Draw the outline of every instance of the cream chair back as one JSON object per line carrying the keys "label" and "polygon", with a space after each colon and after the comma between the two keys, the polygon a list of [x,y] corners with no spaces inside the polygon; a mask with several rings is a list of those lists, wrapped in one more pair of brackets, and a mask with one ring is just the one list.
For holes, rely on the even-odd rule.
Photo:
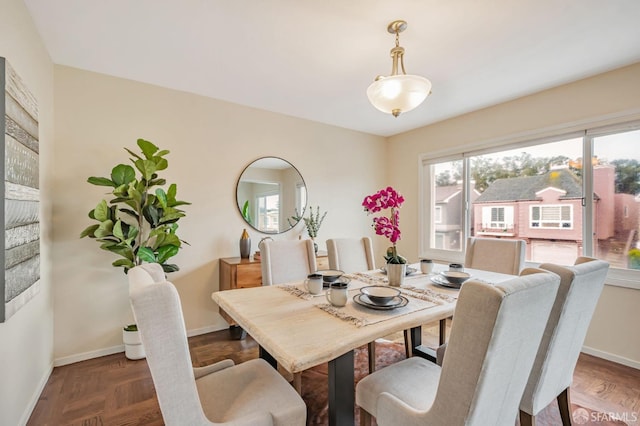
{"label": "cream chair back", "polygon": [[351,273],[371,270],[375,270],[375,262],[373,253],[372,242],[368,236],[361,238],[346,238],[330,239],[326,241],[329,264],[329,268],[340,270],[346,273]]}
{"label": "cream chair back", "polygon": [[147,360],[165,424],[170,425],[195,425],[210,424],[203,412],[199,398],[189,352],[186,331],[178,293],[171,282],[161,282],[154,285],[131,290],[130,294],[132,307],[138,324],[138,328],[145,348]]}
{"label": "cream chair back", "polygon": [[520,277],[495,285],[473,280],[466,282],[460,291],[449,341],[442,368],[421,358],[413,357],[391,365],[373,373],[361,380],[356,387],[356,403],[365,411],[376,417],[378,425],[436,425],[440,426],[459,425],[514,425],[521,398],[554,301],[560,280],[557,275],[538,269],[526,269]]}
{"label": "cream chair back", "polygon": [[490,271],[500,273],[518,275],[524,267],[526,248],[526,242],[523,240],[510,240],[487,238],[480,238],[468,237],[465,258],[465,267]]}
{"label": "cream chair back", "polygon": [[[186,330],[179,295],[174,285],[167,281],[151,283],[146,279],[146,286],[134,281],[130,285],[130,299],[146,355],[164,422],[168,426],[188,425],[279,426],[303,426],[306,419],[306,407],[304,402],[288,383],[269,365],[263,359],[253,359],[236,366],[230,359],[193,370],[191,361]],[[139,266],[129,272],[134,272],[132,281],[144,276],[147,268]]]}
{"label": "cream chair back", "polygon": [[570,387],[575,367],[592,317],[604,285],[609,266],[608,262],[580,256],[574,266],[566,267],[548,263],[542,264],[540,268],[557,274],[561,277],[560,286],[538,352],[520,407],[521,410],[533,416],[537,414],[558,396]]}
{"label": "cream chair back", "polygon": [[316,271],[316,259],[313,241],[309,239],[303,240],[290,240],[264,241],[261,245],[261,259],[262,285],[271,285],[289,282],[306,278],[308,274]]}
{"label": "cream chair back", "polygon": [[166,277],[161,265],[157,263],[145,263],[130,269],[127,273],[130,286],[130,291],[152,284],[165,281]]}
{"label": "cream chair back", "polygon": [[518,411],[518,407],[558,288],[559,278],[555,275],[536,270],[528,270],[525,275],[495,286],[473,282],[463,286],[456,309],[450,338],[444,360],[437,395],[432,410],[448,419],[446,424],[486,425],[514,424]]}

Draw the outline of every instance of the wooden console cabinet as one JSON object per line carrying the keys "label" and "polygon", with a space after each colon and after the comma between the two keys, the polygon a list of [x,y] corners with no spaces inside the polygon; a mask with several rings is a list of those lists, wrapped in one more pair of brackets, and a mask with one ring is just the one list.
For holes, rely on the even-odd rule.
{"label": "wooden console cabinet", "polygon": [[[219,291],[241,288],[262,286],[261,273],[261,263],[252,258],[248,259],[243,259],[239,257],[231,257],[229,258],[221,258],[219,266]],[[317,270],[329,269],[328,257],[326,252],[319,251],[316,257]],[[233,321],[224,311],[220,310],[221,316],[231,325],[236,325]]]}

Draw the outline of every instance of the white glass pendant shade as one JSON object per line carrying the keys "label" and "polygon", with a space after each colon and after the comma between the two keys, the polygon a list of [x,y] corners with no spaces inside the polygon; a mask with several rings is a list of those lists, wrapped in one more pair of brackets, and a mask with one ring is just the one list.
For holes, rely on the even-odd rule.
{"label": "white glass pendant shade", "polygon": [[367,90],[367,96],[374,107],[383,112],[392,114],[397,117],[400,113],[408,112],[420,105],[426,98],[430,92],[432,84],[429,80],[421,76],[401,74],[387,77],[381,77],[370,85]]}

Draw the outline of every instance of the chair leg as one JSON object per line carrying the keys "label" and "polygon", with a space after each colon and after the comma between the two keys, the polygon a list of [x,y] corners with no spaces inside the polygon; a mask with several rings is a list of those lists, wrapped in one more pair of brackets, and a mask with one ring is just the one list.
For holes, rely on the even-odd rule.
{"label": "chair leg", "polygon": [[562,421],[563,426],[572,426],[571,419],[571,409],[570,392],[570,388],[568,387],[557,396],[557,400]]}
{"label": "chair leg", "polygon": [[375,341],[371,341],[373,342],[368,343],[368,357],[369,369],[369,373],[373,373],[375,371],[376,367],[375,345]]}
{"label": "chair leg", "polygon": [[371,426],[371,416],[367,411],[360,407],[359,409],[360,421],[360,426]]}
{"label": "chair leg", "polygon": [[520,410],[520,426],[535,426],[535,416],[532,415],[524,411]]}
{"label": "chair leg", "polygon": [[301,385],[302,383],[302,375],[301,371],[293,374],[293,378],[292,385],[296,391],[299,395],[302,395]]}
{"label": "chair leg", "polygon": [[412,349],[411,339],[409,331],[409,330],[404,329],[404,334],[405,354],[407,359],[411,358],[412,354],[411,347]]}

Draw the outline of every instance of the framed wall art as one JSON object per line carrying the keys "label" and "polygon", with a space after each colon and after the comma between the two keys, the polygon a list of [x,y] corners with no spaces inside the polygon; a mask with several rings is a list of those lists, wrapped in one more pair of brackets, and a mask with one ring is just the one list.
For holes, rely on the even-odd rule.
{"label": "framed wall art", "polygon": [[0,292],[3,298],[0,307],[0,322],[6,321],[39,292],[40,283],[40,252],[39,145],[38,110],[36,100],[6,59],[0,57],[0,93],[2,97],[0,104],[0,111],[3,118],[0,122],[0,133],[3,137],[3,146],[1,163],[4,175],[2,205],[0,212],[3,216],[4,230],[2,253],[4,267],[0,279]]}

